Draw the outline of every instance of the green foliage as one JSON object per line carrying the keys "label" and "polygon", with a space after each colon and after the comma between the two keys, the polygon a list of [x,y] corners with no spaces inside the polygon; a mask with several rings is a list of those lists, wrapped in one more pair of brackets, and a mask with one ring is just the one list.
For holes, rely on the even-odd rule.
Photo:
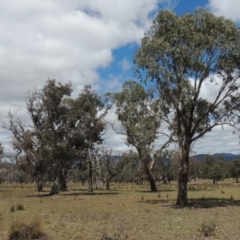
{"label": "green foliage", "polygon": [[[169,11],[161,11],[154,20],[151,27],[142,40],[141,45],[135,56],[134,61],[136,66],[135,72],[139,79],[145,82],[147,87],[152,89],[154,84],[154,96],[158,96],[158,107],[162,114],[162,118],[168,125],[171,132],[170,139],[178,143],[180,154],[180,165],[179,184],[183,184],[179,189],[179,195],[178,203],[186,204],[187,200],[187,183],[189,168],[189,156],[191,147],[194,142],[216,126],[227,124],[233,125],[238,119],[240,96],[239,90],[240,54],[239,50],[240,46],[240,30],[233,22],[222,17],[218,17],[204,9],[198,9],[194,12],[178,16],[174,13]],[[204,86],[217,86],[216,94],[207,98],[203,97]],[[215,173],[219,170],[215,169]]]}
{"label": "green foliage", "polygon": [[139,161],[139,157],[137,153],[130,150],[129,152],[125,153],[124,153],[122,157],[127,159],[127,163],[120,175],[115,178],[117,179],[122,180],[125,182],[131,182],[131,183],[135,182],[138,184],[140,183],[146,178],[143,169],[141,168],[141,164]]}
{"label": "green foliage", "polygon": [[[161,123],[161,113],[158,107],[158,102],[153,96],[151,91],[147,92],[142,85],[134,81],[127,81],[123,86],[123,90],[115,95],[116,105],[116,112],[118,119],[122,124],[124,131],[120,133],[127,136],[127,144],[134,146],[137,151],[139,159],[146,174],[149,180],[152,191],[157,191],[156,185],[153,177],[151,171],[152,166],[151,161],[153,161],[151,158],[151,154],[153,150],[153,145],[155,141],[158,136]],[[162,148],[166,147],[169,142],[163,144]]]}
{"label": "green foliage", "polygon": [[[194,140],[212,128],[214,122],[223,121],[220,104],[224,100],[229,103],[239,87],[237,80],[238,74],[234,74],[240,66],[239,56],[240,36],[239,30],[234,23],[221,17],[217,17],[203,9],[198,9],[192,14],[188,13],[180,17],[169,11],[161,11],[153,22],[153,25],[142,40],[142,46],[137,52],[135,58],[135,62],[139,68],[135,71],[141,79],[145,81],[151,80],[156,83],[162,106],[161,107],[165,114],[168,114],[172,108],[180,112],[176,115],[178,121],[180,120],[181,124],[185,131],[191,129],[191,136]],[[220,95],[216,97],[216,101],[210,102],[206,99],[201,99],[200,94],[203,82],[207,82],[220,84]],[[225,89],[228,91],[227,95],[222,94]],[[171,125],[178,132],[177,126]],[[223,79],[218,82],[217,78]],[[235,97],[235,102],[239,99]],[[223,115],[227,116],[226,111]],[[141,73],[144,69],[144,74]]]}
{"label": "green foliage", "polygon": [[[173,156],[174,152],[169,150],[166,150],[162,151],[156,151],[153,156],[156,161],[155,164],[153,172],[154,172],[154,176],[156,180],[163,181],[163,183],[167,183],[172,180],[174,179],[173,174],[173,170],[171,167]],[[178,163],[177,164],[178,166]]]}
{"label": "green foliage", "polygon": [[31,128],[24,125],[18,117],[9,112],[9,125],[5,126],[13,135],[13,147],[17,153],[17,161],[22,171],[32,175],[37,180],[49,179],[53,181],[57,178],[59,178],[61,188],[66,188],[66,179],[68,171],[72,168],[74,158],[85,161],[89,149],[93,148],[93,144],[102,144],[102,133],[105,127],[105,123],[103,119],[110,107],[105,104],[104,100],[93,91],[90,86],[85,86],[83,90],[76,99],[70,98],[72,91],[71,84],[64,84],[58,83],[53,79],[49,79],[41,90],[36,90],[28,96],[27,105],[27,110],[32,120],[32,124]]}
{"label": "green foliage", "polygon": [[160,117],[159,108],[157,108],[157,102],[153,99],[151,99],[151,95],[145,91],[144,87],[140,84],[134,81],[128,81],[124,83],[122,91],[115,95],[116,105],[117,109],[116,112],[118,119],[122,124],[124,128],[125,132],[127,136],[127,143],[136,147],[137,151],[144,157],[149,153],[151,146],[155,140],[157,136],[161,121]]}
{"label": "green foliage", "polygon": [[224,179],[228,173],[227,172],[228,169],[227,166],[228,163],[220,156],[214,157],[216,156],[209,155],[201,162],[200,166],[201,172],[201,177],[207,179],[212,179],[213,181],[213,183],[215,183],[220,180]]}
{"label": "green foliage", "polygon": [[238,179],[240,175],[240,160],[233,160],[230,164],[230,171],[231,177],[236,178],[236,182],[238,182]]}

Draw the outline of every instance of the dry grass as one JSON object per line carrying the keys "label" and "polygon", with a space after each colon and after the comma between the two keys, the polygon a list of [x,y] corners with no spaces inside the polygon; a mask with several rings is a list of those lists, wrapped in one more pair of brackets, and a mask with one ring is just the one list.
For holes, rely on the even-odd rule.
{"label": "dry grass", "polygon": [[19,211],[23,211],[24,209],[24,208],[23,204],[19,203],[18,202],[16,209]]}
{"label": "dry grass", "polygon": [[[44,188],[44,192],[40,194],[35,191],[35,186],[29,185],[24,185],[23,191],[20,186],[0,185],[0,239],[6,240],[9,233],[9,229],[13,222],[18,221],[29,223],[33,219],[37,217],[42,219],[44,224],[44,229],[49,238],[54,240],[101,239],[133,239],[141,240],[146,239],[150,240],[167,239],[204,239],[205,237],[199,230],[204,223],[213,221],[216,225],[216,229],[213,236],[207,239],[240,239],[239,227],[240,205],[240,185],[230,181],[219,182],[217,186],[212,185],[210,182],[206,181],[189,184],[190,188],[188,195],[190,202],[188,207],[180,208],[176,208],[174,204],[177,196],[177,189],[176,184],[158,186],[158,193],[151,193],[147,184],[139,186],[129,184],[123,185],[111,185],[112,191],[95,190],[93,194],[88,194],[85,187],[81,187],[80,184],[72,184],[69,186],[70,192],[62,192],[57,196],[48,196],[51,187]],[[24,206],[25,211],[20,211],[10,212],[11,205],[16,207],[19,202]],[[218,187],[226,193],[222,194]]]}
{"label": "dry grass", "polygon": [[23,222],[19,220],[15,220],[10,226],[9,232],[8,235],[8,240],[24,240],[43,239],[47,240],[47,236],[44,232],[42,228],[42,223],[39,219],[35,219],[30,223],[23,223]]}

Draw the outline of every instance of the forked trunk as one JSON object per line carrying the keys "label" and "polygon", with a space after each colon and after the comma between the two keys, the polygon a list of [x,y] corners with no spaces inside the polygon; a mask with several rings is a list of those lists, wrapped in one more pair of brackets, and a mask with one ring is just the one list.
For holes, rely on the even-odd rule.
{"label": "forked trunk", "polygon": [[149,169],[147,164],[145,163],[144,167],[145,171],[146,174],[150,183],[150,187],[152,192],[156,192],[157,190],[156,184],[152,174],[151,175],[151,171]]}

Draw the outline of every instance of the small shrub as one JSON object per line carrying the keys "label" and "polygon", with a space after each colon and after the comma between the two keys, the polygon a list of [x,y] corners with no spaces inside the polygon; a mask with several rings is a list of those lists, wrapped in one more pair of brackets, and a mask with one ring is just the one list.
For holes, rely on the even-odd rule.
{"label": "small shrub", "polygon": [[100,240],[127,240],[129,238],[128,235],[123,233],[123,229],[121,228],[119,228],[117,232],[113,234],[111,234],[107,233],[105,229],[104,228],[101,234]]}
{"label": "small shrub", "polygon": [[48,239],[46,234],[43,232],[42,227],[42,223],[38,218],[36,221],[35,219],[32,223],[28,224],[17,221],[13,222],[10,227],[8,235],[8,240],[23,240],[42,239]]}
{"label": "small shrub", "polygon": [[225,191],[221,191],[221,194],[225,194]]}
{"label": "small shrub", "polygon": [[15,208],[13,204],[10,209],[11,212],[14,212],[15,210]]}
{"label": "small shrub", "polygon": [[211,222],[206,222],[202,224],[199,230],[200,232],[204,234],[205,237],[212,236],[216,228],[216,226],[214,222],[215,221],[209,221]]}
{"label": "small shrub", "polygon": [[18,211],[20,211],[24,210],[24,206],[23,205],[19,203],[18,205],[17,203],[17,207],[16,207]]}

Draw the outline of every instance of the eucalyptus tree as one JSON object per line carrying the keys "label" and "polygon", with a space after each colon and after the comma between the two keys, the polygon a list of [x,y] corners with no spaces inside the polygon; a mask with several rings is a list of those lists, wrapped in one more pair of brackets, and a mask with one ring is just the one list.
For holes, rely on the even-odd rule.
{"label": "eucalyptus tree", "polygon": [[99,145],[103,143],[103,136],[106,124],[104,118],[111,107],[111,104],[108,104],[108,99],[99,95],[94,91],[92,90],[91,86],[85,86],[83,90],[75,100],[71,100],[71,108],[69,124],[70,124],[70,128],[69,143],[70,141],[77,150],[77,148],[81,149],[81,154],[80,158],[85,158],[88,166],[88,191],[92,193],[93,169],[94,148]]}
{"label": "eucalyptus tree", "polygon": [[239,182],[240,172],[240,160],[238,159],[234,159],[233,161],[229,163],[230,167],[229,172],[230,170],[231,177],[235,178],[237,183]]}
{"label": "eucalyptus tree", "polygon": [[55,181],[51,193],[53,194],[58,193],[58,190],[65,190],[67,186],[66,178],[73,165],[73,160],[79,160],[84,161],[88,155],[88,150],[92,148],[94,144],[100,144],[102,140],[101,135],[104,129],[105,124],[102,120],[106,113],[103,109],[105,106],[101,98],[92,90],[90,86],[86,86],[76,99],[71,98],[72,89],[71,84],[62,84],[50,79],[47,82],[42,89],[38,89],[31,93],[26,101],[27,109],[31,119],[31,124],[25,125],[16,115],[9,113],[9,124],[4,126],[12,132],[13,138],[12,144],[16,152],[16,160],[26,172],[31,172],[32,175],[41,177],[47,176],[49,180]]}
{"label": "eucalyptus tree", "polygon": [[44,148],[41,142],[38,138],[33,126],[29,126],[22,122],[22,121],[16,112],[14,113],[9,112],[8,115],[9,123],[4,125],[3,127],[10,131],[12,135],[12,146],[15,152],[14,156],[15,157],[11,156],[13,160],[14,157],[19,170],[31,175],[37,183],[37,190],[42,192],[42,186],[43,180],[46,176],[47,169],[48,163],[45,154]]}
{"label": "eucalyptus tree", "polygon": [[224,179],[227,176],[228,172],[228,166],[227,168],[228,163],[225,161],[221,155],[216,156],[210,155],[206,155],[206,157],[201,161],[200,165],[201,175],[202,175],[201,177],[205,179],[212,179],[213,183],[213,184],[217,184],[217,181]]}
{"label": "eucalyptus tree", "polygon": [[[155,84],[156,94],[158,94],[159,104],[158,106],[164,114],[163,118],[171,130],[170,137],[175,139],[179,146],[180,152],[180,165],[178,181],[178,189],[177,204],[187,204],[187,188],[189,168],[189,153],[193,143],[215,127],[221,125],[228,124],[232,125],[238,113],[239,97],[240,39],[240,32],[238,27],[230,20],[215,15],[203,9],[199,9],[192,13],[188,13],[178,17],[174,12],[166,11],[162,11],[158,14],[149,30],[141,41],[141,46],[136,53],[134,60],[136,67],[136,74],[143,81],[151,85]],[[207,95],[207,90],[212,88],[215,86],[214,91]]]}
{"label": "eucalyptus tree", "polygon": [[68,142],[68,138],[69,130],[68,126],[69,108],[66,99],[71,97],[72,89],[70,83],[64,85],[56,82],[57,81],[53,79],[47,81],[43,88],[39,90],[35,90],[32,94],[28,96],[27,105],[27,109],[32,121],[33,130],[39,144],[37,151],[40,152],[44,151],[44,158],[47,163],[49,176],[52,181],[58,179],[60,190],[64,190],[67,188],[66,183],[66,177],[69,170],[71,169],[73,156],[72,146]]}
{"label": "eucalyptus tree", "polygon": [[127,159],[127,163],[120,175],[117,176],[116,180],[119,182],[123,181],[125,182],[136,183],[137,185],[142,184],[142,180],[145,178],[145,174],[142,170],[141,166],[139,162],[139,158],[137,153],[131,150],[129,150],[129,151],[122,154],[122,157],[126,159]]}
{"label": "eucalyptus tree", "polygon": [[158,151],[158,150],[154,152],[153,156],[155,160],[155,166],[153,170],[154,174],[156,180],[161,181],[165,184],[169,183],[173,178],[171,170],[171,162],[174,152],[171,150],[165,149],[167,150],[162,151]]}
{"label": "eucalyptus tree", "polygon": [[[151,93],[146,91],[142,85],[134,81],[128,81],[123,84],[123,88],[121,92],[120,92],[115,95],[116,105],[116,113],[120,122],[123,127],[123,131],[118,132],[127,136],[127,144],[135,147],[137,151],[139,158],[140,162],[142,165],[150,183],[151,191],[157,191],[156,184],[151,171],[150,172],[150,167],[152,159],[151,157],[154,147],[154,143],[158,135],[161,122],[161,112],[159,112],[158,101],[152,98]],[[167,146],[169,142],[167,142],[161,147],[163,148]]]}
{"label": "eucalyptus tree", "polygon": [[101,159],[100,158],[101,175],[100,175],[105,182],[106,186],[106,190],[110,190],[110,181],[111,181],[114,176],[115,178],[118,174],[122,174],[121,173],[126,166],[128,162],[128,158],[124,157],[124,156],[114,155],[113,156],[112,149],[103,148],[103,155]]}

